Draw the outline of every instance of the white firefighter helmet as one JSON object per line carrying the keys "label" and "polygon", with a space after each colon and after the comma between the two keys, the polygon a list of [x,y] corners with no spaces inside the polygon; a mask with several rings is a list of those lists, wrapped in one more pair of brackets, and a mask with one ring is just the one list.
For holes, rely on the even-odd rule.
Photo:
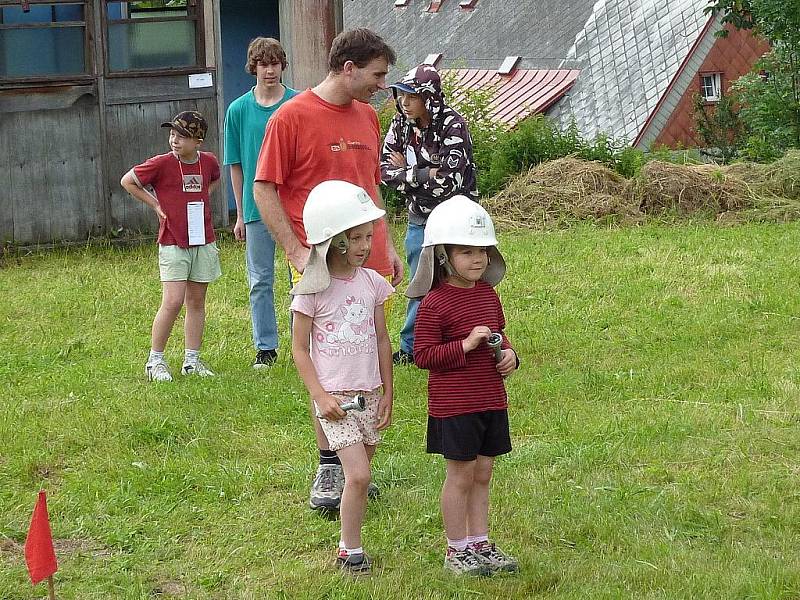
{"label": "white firefighter helmet", "polygon": [[487,247],[498,245],[492,220],[486,210],[475,201],[463,195],[457,195],[443,202],[434,208],[428,217],[425,227],[423,243],[423,247],[446,244]]}
{"label": "white firefighter helmet", "polygon": [[303,210],[303,220],[307,241],[311,246],[310,256],[301,278],[291,291],[293,295],[316,293],[327,289],[331,282],[327,264],[327,252],[332,243],[342,252],[346,252],[348,244],[345,232],[350,229],[380,219],[385,214],[384,210],[377,207],[370,196],[361,187],[345,181],[337,180],[329,180],[320,183],[310,191]]}
{"label": "white firefighter helmet", "polygon": [[463,195],[457,195],[436,206],[428,217],[425,228],[421,252],[416,272],[406,291],[408,297],[417,298],[425,295],[432,286],[436,263],[450,269],[444,245],[478,246],[487,248],[489,263],[481,278],[492,286],[496,285],[502,280],[506,269],[505,262],[497,247],[498,243],[493,222],[487,211],[475,201]]}
{"label": "white firefighter helmet", "polygon": [[307,241],[311,245],[319,244],[349,229],[380,218],[384,215],[385,211],[377,207],[370,196],[361,187],[345,181],[331,180],[322,182],[313,188],[309,194],[303,210],[303,220]]}

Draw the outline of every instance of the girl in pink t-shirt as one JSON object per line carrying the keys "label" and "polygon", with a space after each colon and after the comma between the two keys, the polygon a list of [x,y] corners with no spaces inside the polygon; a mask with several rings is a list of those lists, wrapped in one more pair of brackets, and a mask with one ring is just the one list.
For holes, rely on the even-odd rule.
{"label": "girl in pink t-shirt", "polygon": [[[310,257],[300,282],[294,287],[291,308],[293,313],[292,352],[299,373],[310,394],[314,411],[333,451],[337,452],[346,479],[340,505],[341,529],[337,565],[342,571],[357,575],[370,573],[370,560],[362,548],[361,533],[370,479],[370,462],[380,438],[379,431],[390,426],[393,390],[391,346],[385,322],[384,302],[394,290],[386,280],[374,271],[363,267],[372,246],[373,222],[384,215],[362,188],[343,181],[327,181],[318,185],[310,193],[302,214],[308,242],[312,245]],[[351,402],[359,395],[363,401],[359,409],[343,410],[341,405]]]}

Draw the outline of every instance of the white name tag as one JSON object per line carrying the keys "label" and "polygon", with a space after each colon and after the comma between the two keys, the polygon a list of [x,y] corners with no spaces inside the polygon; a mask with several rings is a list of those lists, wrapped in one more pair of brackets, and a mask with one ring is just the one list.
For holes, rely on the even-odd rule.
{"label": "white name tag", "polygon": [[183,191],[185,192],[200,193],[202,190],[202,183],[203,181],[202,174],[186,174],[182,176],[183,178]]}
{"label": "white name tag", "polygon": [[204,209],[204,202],[191,202],[187,204],[188,241],[190,246],[205,245],[206,241],[205,234]]}

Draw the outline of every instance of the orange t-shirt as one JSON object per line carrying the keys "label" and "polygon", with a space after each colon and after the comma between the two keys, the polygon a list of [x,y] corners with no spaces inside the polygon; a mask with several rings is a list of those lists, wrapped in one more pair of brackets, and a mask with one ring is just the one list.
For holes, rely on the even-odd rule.
{"label": "orange t-shirt", "polygon": [[[306,237],[302,219],[303,208],[309,193],[317,184],[327,180],[343,180],[362,187],[377,204],[378,185],[380,181],[380,128],[376,112],[369,104],[353,101],[346,105],[334,105],[325,101],[310,90],[306,90],[279,108],[269,121],[256,168],[255,181],[273,182],[276,186],[280,200],[297,238],[306,246]],[[375,222],[372,249],[369,259],[364,266],[375,270],[384,276],[392,274],[392,265],[388,255],[386,223],[382,219]]]}

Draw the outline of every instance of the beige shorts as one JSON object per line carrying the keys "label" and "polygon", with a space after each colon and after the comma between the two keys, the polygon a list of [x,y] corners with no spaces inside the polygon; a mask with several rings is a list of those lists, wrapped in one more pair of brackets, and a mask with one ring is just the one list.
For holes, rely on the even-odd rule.
{"label": "beige shorts", "polygon": [[215,241],[205,245],[182,248],[176,245],[159,245],[159,268],[161,281],[191,281],[201,283],[210,283],[221,276],[219,253]]}
{"label": "beige shorts", "polygon": [[321,417],[318,408],[315,403],[315,410],[321,426],[328,440],[330,449],[334,451],[360,443],[367,445],[377,445],[381,439],[380,434],[376,428],[378,421],[378,406],[382,395],[380,389],[369,392],[348,391],[334,392],[329,393],[338,399],[340,404],[351,401],[358,392],[366,397],[366,409],[362,412],[354,410],[349,411],[344,419],[332,421]]}

